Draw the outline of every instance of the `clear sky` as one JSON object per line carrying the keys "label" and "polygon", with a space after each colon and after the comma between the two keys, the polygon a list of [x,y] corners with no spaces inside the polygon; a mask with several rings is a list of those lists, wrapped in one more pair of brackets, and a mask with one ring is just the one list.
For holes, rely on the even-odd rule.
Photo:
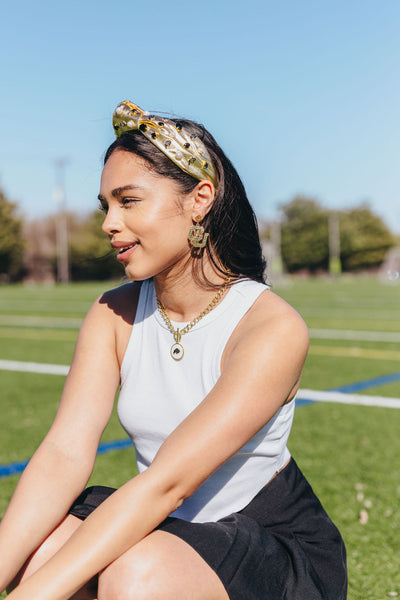
{"label": "clear sky", "polygon": [[10,199],[17,201],[26,217],[37,217],[54,212],[55,160],[66,159],[65,182],[68,209],[84,213],[96,208],[102,156],[113,137],[111,115],[118,101],[130,99],[146,110],[189,117],[206,124],[241,174],[258,217],[276,218],[279,206],[299,193],[318,198],[328,208],[345,208],[367,200],[394,230],[400,233],[400,2],[396,0],[200,0],[164,0],[119,2],[110,0],[19,0],[15,2],[1,0],[0,70],[0,185]]}

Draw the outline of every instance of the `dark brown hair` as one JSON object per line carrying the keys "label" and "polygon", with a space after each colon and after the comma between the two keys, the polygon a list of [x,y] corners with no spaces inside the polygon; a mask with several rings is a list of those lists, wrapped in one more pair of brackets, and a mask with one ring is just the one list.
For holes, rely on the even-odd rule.
{"label": "dark brown hair", "polygon": [[[249,202],[242,182],[236,170],[212,136],[204,127],[192,121],[178,119],[186,130],[197,135],[206,146],[219,178],[219,185],[211,208],[201,223],[210,236],[205,249],[193,252],[199,260],[193,261],[194,274],[198,280],[210,287],[210,283],[204,273],[202,258],[206,252],[216,269],[227,276],[229,272],[234,279],[247,278],[264,283],[265,262],[262,253],[255,214]],[[104,163],[106,163],[111,154],[117,149],[132,152],[146,161],[150,169],[160,175],[173,179],[177,183],[184,194],[189,193],[198,184],[198,180],[182,170],[140,132],[136,130],[124,133],[111,144],[105,154]]]}

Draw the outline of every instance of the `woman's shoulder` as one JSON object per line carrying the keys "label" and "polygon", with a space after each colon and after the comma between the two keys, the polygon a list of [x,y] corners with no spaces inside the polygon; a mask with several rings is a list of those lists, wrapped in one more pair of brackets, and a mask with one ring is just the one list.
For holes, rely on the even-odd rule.
{"label": "woman's shoulder", "polygon": [[267,287],[265,292],[261,293],[253,305],[248,315],[249,319],[248,325],[261,330],[266,335],[279,331],[286,332],[292,336],[296,334],[304,336],[308,339],[308,329],[301,315],[288,303],[284,299]]}
{"label": "woman's shoulder", "polygon": [[142,282],[128,282],[105,292],[96,300],[96,304],[108,313],[110,318],[119,320],[121,319],[129,325],[133,324]]}
{"label": "woman's shoulder", "polygon": [[246,327],[252,324],[258,328],[260,327],[283,326],[288,323],[292,326],[307,329],[303,320],[299,313],[288,303],[280,296],[272,290],[270,285],[261,282],[245,279],[237,282],[233,287],[236,292],[252,299],[252,303],[251,307],[245,316]]}
{"label": "woman's shoulder", "polygon": [[249,347],[261,345],[269,348],[279,346],[295,345],[299,352],[307,352],[309,341],[308,328],[300,315],[292,306],[266,286],[264,290],[260,293],[248,311],[238,324],[229,341],[226,349],[228,354],[235,348],[240,346]]}
{"label": "woman's shoulder", "polygon": [[100,295],[92,306],[84,322],[83,331],[88,333],[89,339],[97,339],[100,334],[104,344],[109,343],[115,350],[119,365],[121,365],[125,351],[129,341],[136,313],[141,285],[141,282],[129,282],[107,291]]}

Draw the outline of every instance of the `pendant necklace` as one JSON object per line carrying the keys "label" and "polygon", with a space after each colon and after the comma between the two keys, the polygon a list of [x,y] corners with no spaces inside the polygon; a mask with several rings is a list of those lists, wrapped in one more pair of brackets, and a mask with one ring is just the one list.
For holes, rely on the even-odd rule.
{"label": "pendant necklace", "polygon": [[227,284],[231,281],[229,276],[210,303],[200,314],[187,324],[184,328],[180,329],[179,328],[175,329],[172,324],[161,301],[157,298],[157,303],[158,309],[169,330],[173,335],[175,342],[170,349],[170,353],[172,358],[177,361],[181,360],[184,355],[184,349],[181,343],[181,337],[188,332],[206,315],[214,308],[221,298],[227,288]]}

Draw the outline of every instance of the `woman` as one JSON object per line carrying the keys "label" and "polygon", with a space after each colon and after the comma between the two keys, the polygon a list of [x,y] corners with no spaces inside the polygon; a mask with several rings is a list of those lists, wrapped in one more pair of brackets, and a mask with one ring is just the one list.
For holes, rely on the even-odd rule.
{"label": "woman", "polygon": [[[285,447],[293,416],[294,400],[308,346],[307,328],[296,312],[263,284],[263,264],[255,220],[238,175],[210,134],[193,122],[171,120],[149,115],[128,101],[117,106],[113,120],[117,139],[106,154],[99,198],[105,217],[103,228],[132,282],[106,293],[91,307],[79,335],[75,355],[54,423],[21,478],[0,528],[0,590],[9,585],[11,600],[157,599],[248,600],[256,599],[343,600],[346,596],[345,548],[339,535]],[[116,491],[97,486],[82,493],[91,474],[99,441],[110,415],[120,380],[119,417],[135,444],[139,474]]]}

